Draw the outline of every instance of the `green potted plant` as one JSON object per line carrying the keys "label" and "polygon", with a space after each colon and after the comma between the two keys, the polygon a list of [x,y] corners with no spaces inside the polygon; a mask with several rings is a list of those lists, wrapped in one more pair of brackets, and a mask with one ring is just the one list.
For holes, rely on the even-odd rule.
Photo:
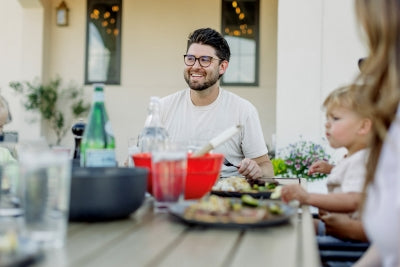
{"label": "green potted plant", "polygon": [[14,81],[10,82],[9,85],[15,92],[23,96],[22,102],[27,111],[38,111],[42,118],[54,132],[56,139],[55,145],[60,145],[63,138],[70,129],[72,123],[67,123],[69,120],[78,118],[87,114],[91,105],[85,102],[83,96],[83,88],[78,86],[70,81],[69,86],[63,86],[61,77],[57,77],[51,80],[46,84],[40,83],[37,78],[34,82],[22,81],[24,82]]}
{"label": "green potted plant", "polygon": [[285,177],[306,178],[309,180],[325,178],[328,175],[320,173],[315,173],[311,175],[308,174],[308,170],[313,163],[318,160],[324,160],[329,161],[331,157],[326,151],[322,145],[312,142],[313,141],[300,140],[278,151],[276,158],[272,159],[272,163],[274,168],[275,176],[280,177]]}

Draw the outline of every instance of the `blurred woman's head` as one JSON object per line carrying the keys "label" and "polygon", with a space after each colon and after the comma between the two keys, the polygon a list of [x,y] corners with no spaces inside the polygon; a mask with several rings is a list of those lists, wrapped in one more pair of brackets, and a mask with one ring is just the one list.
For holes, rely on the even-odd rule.
{"label": "blurred woman's head", "polygon": [[362,71],[355,82],[363,87],[362,93],[371,112],[374,124],[370,146],[371,150],[367,166],[367,185],[373,180],[382,145],[389,127],[395,116],[400,97],[400,0],[387,0],[383,1],[371,0],[356,0],[356,14],[359,22],[365,35],[369,51],[368,57],[362,62]]}
{"label": "blurred woman's head", "polygon": [[357,80],[364,86],[370,106],[373,108],[378,121],[376,122],[377,130],[383,139],[394,116],[399,101],[400,91],[400,0],[394,0],[376,1],[374,0],[356,0],[356,11],[357,17],[366,36],[369,50],[369,56],[363,61],[362,70]]}

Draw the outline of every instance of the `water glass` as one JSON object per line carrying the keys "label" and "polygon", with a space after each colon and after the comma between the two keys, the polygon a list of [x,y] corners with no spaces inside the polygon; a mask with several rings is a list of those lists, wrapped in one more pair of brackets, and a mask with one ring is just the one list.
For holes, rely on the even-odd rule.
{"label": "water glass", "polygon": [[154,198],[154,212],[164,212],[168,211],[168,207],[173,204],[183,200],[186,176],[187,164],[187,150],[185,146],[173,144],[169,144],[160,148],[152,153],[152,194]]}
{"label": "water glass", "polygon": [[0,168],[0,216],[19,216],[23,214],[23,211],[21,205],[23,198],[24,189],[24,185],[21,181],[19,174],[19,166],[17,162],[9,162],[1,165]]}
{"label": "water glass", "polygon": [[23,206],[25,211],[24,217],[26,236],[36,241],[44,248],[59,248],[63,246],[65,242],[68,218],[71,172],[71,162],[67,153],[60,153],[50,150],[46,150],[35,153],[32,151],[27,151],[20,155],[20,172],[21,178],[25,185],[25,190]]}

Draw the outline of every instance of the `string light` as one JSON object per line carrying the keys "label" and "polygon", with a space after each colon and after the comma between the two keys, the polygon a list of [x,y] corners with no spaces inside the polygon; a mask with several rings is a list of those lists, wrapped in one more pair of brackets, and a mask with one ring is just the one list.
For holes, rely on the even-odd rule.
{"label": "string light", "polygon": [[239,29],[231,29],[228,27],[224,28],[225,34],[232,36],[252,35],[254,34],[253,29],[249,28],[247,24],[245,23],[246,15],[241,9],[239,6],[239,5],[238,1],[234,0],[231,4],[232,4],[232,8],[233,8],[238,17],[237,17],[241,22],[240,26],[239,24]]}
{"label": "string light", "polygon": [[[119,34],[119,29],[115,28],[116,20],[112,15],[111,12],[106,10],[103,15],[102,13],[99,9],[95,8],[90,14],[90,18],[93,20],[97,20],[101,15],[104,19],[105,20],[101,21],[101,26],[105,28],[105,32],[108,34],[113,34],[114,36],[118,36]],[[119,12],[119,5],[115,5],[111,7],[112,12]]]}
{"label": "string light", "polygon": [[112,5],[112,11],[114,12],[118,12],[119,10],[119,6],[118,5],[114,5],[113,7]]}

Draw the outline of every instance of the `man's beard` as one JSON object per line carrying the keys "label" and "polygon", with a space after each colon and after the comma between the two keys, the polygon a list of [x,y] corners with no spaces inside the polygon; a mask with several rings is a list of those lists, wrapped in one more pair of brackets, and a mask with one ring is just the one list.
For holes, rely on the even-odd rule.
{"label": "man's beard", "polygon": [[190,81],[190,74],[187,72],[184,73],[184,78],[190,89],[198,91],[202,91],[216,84],[219,79],[220,78],[219,73],[213,73],[213,75],[203,83],[191,82]]}

